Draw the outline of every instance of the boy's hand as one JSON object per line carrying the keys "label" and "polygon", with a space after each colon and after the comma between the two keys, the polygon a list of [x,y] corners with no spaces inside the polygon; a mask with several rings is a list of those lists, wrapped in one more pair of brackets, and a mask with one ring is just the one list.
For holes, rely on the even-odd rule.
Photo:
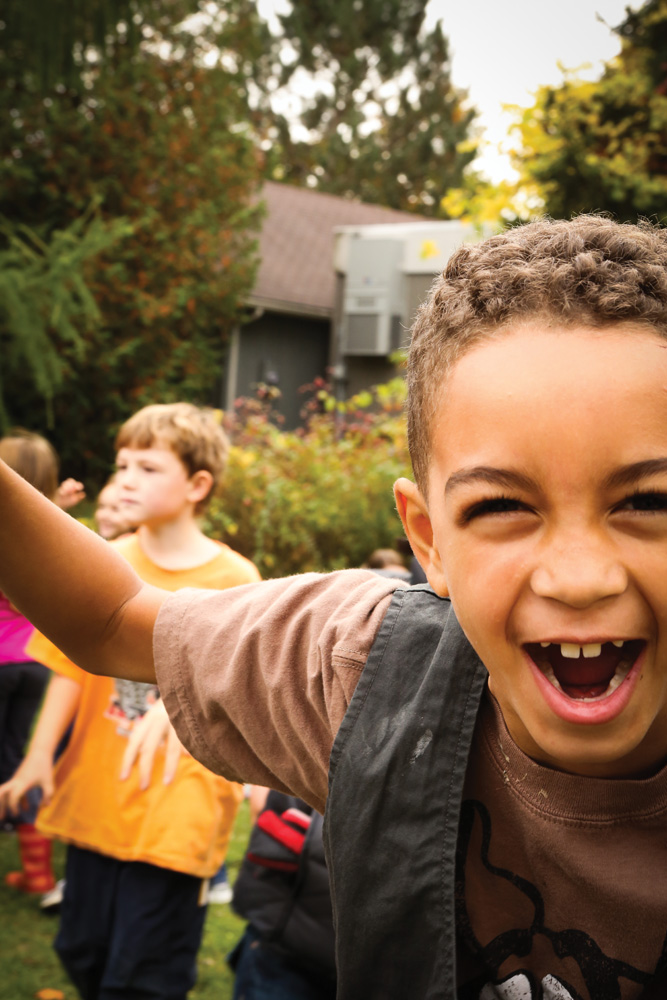
{"label": "boy's hand", "polygon": [[162,700],[158,700],[133,727],[123,759],[119,780],[126,780],[138,756],[139,760],[139,783],[142,790],[147,789],[151,781],[155,755],[161,744],[166,740],[166,745],[163,776],[163,784],[169,784],[173,780],[181,756],[188,754],[180,742],[170,722]]}
{"label": "boy's hand", "polygon": [[33,788],[41,788],[43,796],[43,804],[48,804],[52,798],[54,790],[53,771],[53,759],[50,753],[35,749],[29,752],[11,779],[7,782],[0,786],[0,820],[4,819],[7,814],[16,814],[25,803],[25,795]]}
{"label": "boy's hand", "polygon": [[63,510],[67,510],[82,501],[85,497],[85,490],[83,484],[77,481],[72,478],[68,478],[59,484],[53,501]]}

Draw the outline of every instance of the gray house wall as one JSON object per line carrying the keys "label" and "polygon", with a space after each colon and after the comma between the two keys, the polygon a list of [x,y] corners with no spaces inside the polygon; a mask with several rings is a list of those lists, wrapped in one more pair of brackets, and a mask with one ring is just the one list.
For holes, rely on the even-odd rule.
{"label": "gray house wall", "polygon": [[275,313],[267,310],[258,318],[238,328],[232,339],[227,369],[228,375],[223,391],[222,406],[227,409],[232,407],[236,398],[243,396],[254,397],[259,383],[275,384],[281,390],[281,397],[274,408],[285,417],[284,427],[290,429],[299,425],[301,408],[307,398],[298,390],[319,376],[325,377],[329,360],[330,338],[330,322],[328,318],[318,319]]}

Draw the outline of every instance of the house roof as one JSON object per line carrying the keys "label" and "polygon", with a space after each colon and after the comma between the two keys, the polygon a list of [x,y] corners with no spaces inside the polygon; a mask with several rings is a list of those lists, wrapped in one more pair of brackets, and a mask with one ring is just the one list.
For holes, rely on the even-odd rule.
{"label": "house roof", "polygon": [[416,215],[276,182],[266,182],[262,191],[267,211],[259,238],[260,265],[255,286],[249,300],[250,304],[279,311],[315,316],[329,316],[334,312],[335,276],[333,261],[335,227],[349,225],[382,224],[420,221]]}

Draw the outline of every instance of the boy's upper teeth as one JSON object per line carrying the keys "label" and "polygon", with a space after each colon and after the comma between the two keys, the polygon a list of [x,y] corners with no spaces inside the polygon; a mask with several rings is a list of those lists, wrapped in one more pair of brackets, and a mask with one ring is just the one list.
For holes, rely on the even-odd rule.
{"label": "boy's upper teeth", "polygon": [[[592,658],[600,656],[601,653],[602,643],[595,643],[579,644],[578,643],[559,643],[561,654],[564,658],[576,659],[582,655],[586,658]],[[613,645],[620,648],[624,645],[624,640],[611,640]],[[548,647],[552,643],[543,641],[539,644],[544,648]]]}

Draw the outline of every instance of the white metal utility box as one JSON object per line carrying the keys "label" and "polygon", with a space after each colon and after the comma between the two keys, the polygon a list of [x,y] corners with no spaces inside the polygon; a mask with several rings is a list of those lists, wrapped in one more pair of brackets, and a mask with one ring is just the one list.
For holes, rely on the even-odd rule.
{"label": "white metal utility box", "polygon": [[434,278],[444,267],[451,253],[463,243],[476,242],[490,233],[456,221],[407,223],[340,227],[335,230],[334,266],[342,285],[339,319],[339,357],[386,357],[404,345],[418,306],[425,297]]}

